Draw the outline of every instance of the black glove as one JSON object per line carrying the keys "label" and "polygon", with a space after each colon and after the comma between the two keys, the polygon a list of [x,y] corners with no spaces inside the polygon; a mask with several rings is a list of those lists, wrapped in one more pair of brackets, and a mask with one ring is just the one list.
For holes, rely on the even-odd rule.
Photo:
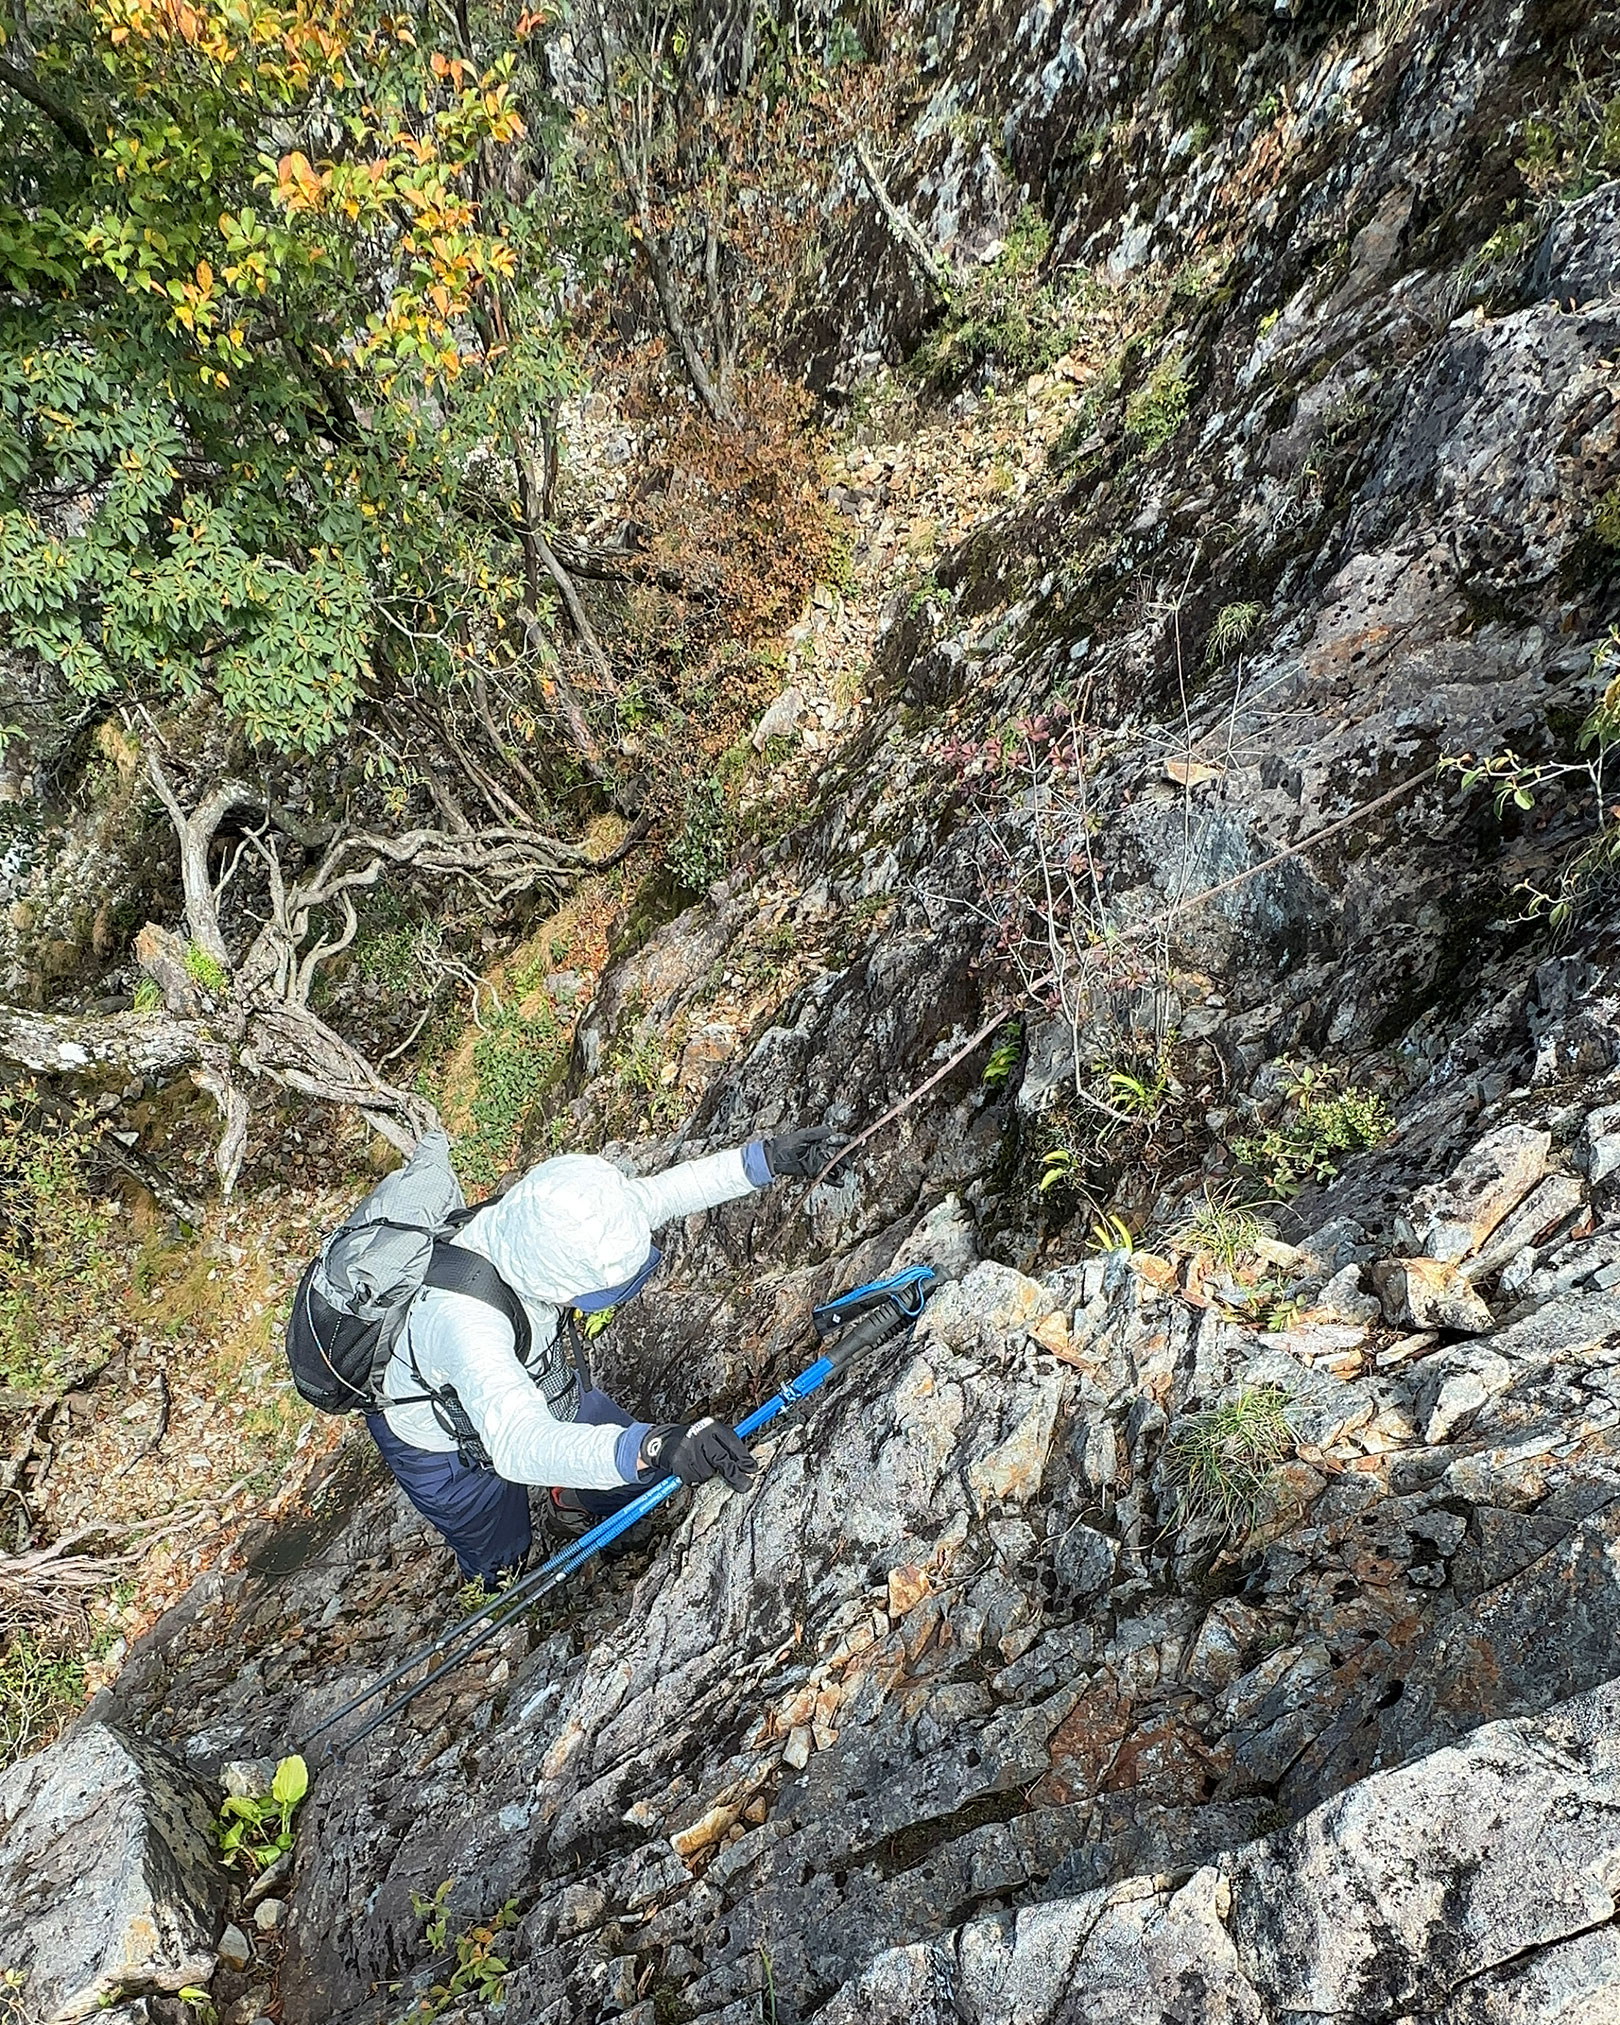
{"label": "black glove", "polygon": [[718,1474],[733,1492],[748,1489],[759,1467],[758,1460],[730,1428],[708,1416],[692,1424],[664,1424],[653,1429],[641,1442],[639,1475],[644,1482],[674,1474],[686,1485],[703,1484]]}
{"label": "black glove", "polygon": [[809,1179],[816,1179],[846,1141],[826,1126],[814,1126],[792,1130],[763,1141],[763,1150],[767,1166],[774,1177],[790,1176]]}

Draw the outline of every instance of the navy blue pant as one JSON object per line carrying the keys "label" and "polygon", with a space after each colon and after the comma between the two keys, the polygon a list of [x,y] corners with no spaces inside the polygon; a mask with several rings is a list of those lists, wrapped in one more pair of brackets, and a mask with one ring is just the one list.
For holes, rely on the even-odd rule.
{"label": "navy blue pant", "polygon": [[[480,1577],[492,1584],[520,1567],[532,1544],[528,1486],[503,1480],[492,1468],[467,1466],[456,1454],[423,1450],[398,1438],[380,1412],[366,1414],[366,1424],[385,1463],[417,1512],[439,1531],[454,1551],[463,1581]],[[581,1395],[577,1421],[587,1424],[629,1426],[633,1418],[604,1393],[592,1388]],[[639,1494],[639,1485],[616,1491],[581,1490],[574,1495],[595,1516],[608,1516]]]}

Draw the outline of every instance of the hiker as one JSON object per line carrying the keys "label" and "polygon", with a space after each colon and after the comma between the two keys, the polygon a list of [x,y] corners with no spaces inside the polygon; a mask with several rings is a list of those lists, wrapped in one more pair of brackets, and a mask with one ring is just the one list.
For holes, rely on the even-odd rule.
{"label": "hiker", "polygon": [[667,1473],[695,1485],[717,1476],[734,1492],[748,1487],[758,1463],[729,1428],[708,1417],[663,1426],[639,1421],[590,1383],[577,1316],[613,1311],[640,1291],[662,1260],[651,1234],[661,1226],[766,1187],[777,1177],[816,1178],[837,1147],[827,1127],[792,1130],[643,1178],[628,1178],[602,1157],[567,1154],[542,1162],[460,1224],[448,1242],[490,1263],[519,1305],[508,1318],[489,1297],[428,1282],[412,1300],[365,1421],[382,1457],[415,1508],[453,1547],[464,1582],[481,1577],[487,1587],[519,1568],[532,1546],[528,1487],[547,1486],[562,1529],[582,1530]]}

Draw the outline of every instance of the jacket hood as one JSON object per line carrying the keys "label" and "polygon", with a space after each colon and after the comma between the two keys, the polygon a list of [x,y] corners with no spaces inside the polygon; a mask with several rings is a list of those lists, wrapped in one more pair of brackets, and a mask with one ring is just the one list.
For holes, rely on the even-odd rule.
{"label": "jacket hood", "polygon": [[609,1161],[590,1155],[560,1155],[533,1168],[502,1197],[469,1223],[465,1235],[525,1301],[565,1308],[590,1294],[621,1286],[642,1271],[652,1251],[651,1228],[644,1207],[628,1180]]}

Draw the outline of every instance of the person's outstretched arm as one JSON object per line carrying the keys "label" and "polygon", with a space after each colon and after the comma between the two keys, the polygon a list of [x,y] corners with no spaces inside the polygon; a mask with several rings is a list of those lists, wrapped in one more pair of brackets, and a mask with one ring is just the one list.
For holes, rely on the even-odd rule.
{"label": "person's outstretched arm", "polygon": [[651,1228],[686,1217],[769,1186],[772,1181],[787,1175],[814,1179],[840,1143],[827,1127],[808,1127],[750,1141],[740,1147],[673,1166],[656,1175],[633,1180],[628,1185],[639,1195]]}

